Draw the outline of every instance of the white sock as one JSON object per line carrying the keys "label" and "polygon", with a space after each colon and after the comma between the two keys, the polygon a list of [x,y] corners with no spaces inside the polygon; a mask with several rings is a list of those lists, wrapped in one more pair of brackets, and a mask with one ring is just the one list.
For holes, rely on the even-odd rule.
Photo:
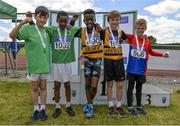
{"label": "white sock", "polygon": [[113,107],[114,105],[113,106],[113,101],[109,101],[109,107]]}
{"label": "white sock", "polygon": [[72,106],[71,105],[71,103],[70,102],[66,102],[66,107]]}
{"label": "white sock", "polygon": [[39,105],[34,105],[34,111],[37,111],[35,110],[39,111]]}
{"label": "white sock", "polygon": [[56,108],[61,108],[59,101],[58,103],[55,103]]}
{"label": "white sock", "polygon": [[45,106],[47,105],[41,105],[40,111],[41,110],[45,110]]}
{"label": "white sock", "polygon": [[121,101],[117,101],[117,107],[116,105],[117,108],[121,107]]}

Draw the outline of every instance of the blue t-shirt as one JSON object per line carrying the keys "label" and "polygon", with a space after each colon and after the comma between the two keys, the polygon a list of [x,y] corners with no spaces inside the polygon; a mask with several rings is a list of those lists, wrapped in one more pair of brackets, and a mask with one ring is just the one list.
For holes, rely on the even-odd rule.
{"label": "blue t-shirt", "polygon": [[20,49],[20,44],[16,43],[18,42],[13,41],[12,43],[11,41],[9,48],[11,49],[12,53],[17,53]]}

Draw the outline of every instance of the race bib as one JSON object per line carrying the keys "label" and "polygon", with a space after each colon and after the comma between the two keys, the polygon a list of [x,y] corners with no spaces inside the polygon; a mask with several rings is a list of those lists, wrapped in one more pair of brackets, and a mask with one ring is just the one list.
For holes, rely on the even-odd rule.
{"label": "race bib", "polygon": [[145,51],[141,51],[136,49],[131,49],[131,55],[132,57],[141,58],[145,59],[146,57],[146,52]]}
{"label": "race bib", "polygon": [[69,49],[71,45],[70,41],[68,41],[69,39],[67,37],[66,42],[61,42],[58,38],[58,40],[54,42],[54,47],[56,50],[61,49],[66,50],[64,49]]}
{"label": "race bib", "polygon": [[115,37],[115,43],[112,38],[111,36],[109,39],[109,46],[112,48],[119,48],[120,46],[120,45],[117,39],[119,38],[117,37]]}
{"label": "race bib", "polygon": [[87,40],[86,41],[87,45],[92,46],[100,45],[101,43],[100,36],[98,35],[94,35],[93,38],[92,42],[91,42]]}
{"label": "race bib", "polygon": [[108,45],[112,48],[119,48],[120,46],[120,44],[119,43],[112,41],[114,40],[109,40],[110,44]]}

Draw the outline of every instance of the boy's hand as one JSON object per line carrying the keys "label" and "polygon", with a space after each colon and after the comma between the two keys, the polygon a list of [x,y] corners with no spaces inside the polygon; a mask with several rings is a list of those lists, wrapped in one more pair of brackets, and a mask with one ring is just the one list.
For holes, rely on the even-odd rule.
{"label": "boy's hand", "polygon": [[[31,11],[27,11],[26,16],[27,17],[28,17],[32,18],[32,14]],[[32,21],[28,23],[31,25],[34,25],[35,23],[33,21],[32,19]]]}
{"label": "boy's hand", "polygon": [[163,57],[167,58],[170,57],[170,53],[168,52],[164,52],[163,55]]}
{"label": "boy's hand", "polygon": [[96,30],[101,31],[102,30],[101,26],[97,23],[95,23],[94,26]]}
{"label": "boy's hand", "polygon": [[32,15],[31,11],[27,11],[26,16],[27,17],[31,17],[32,19]]}
{"label": "boy's hand", "polygon": [[79,61],[83,59],[85,57],[82,55],[81,54],[78,58]]}
{"label": "boy's hand", "polygon": [[72,20],[73,21],[75,22],[78,18],[78,15],[73,15]]}
{"label": "boy's hand", "polygon": [[67,24],[66,28],[69,29],[71,28],[71,25],[69,24]]}
{"label": "boy's hand", "polygon": [[32,18],[30,17],[28,17],[21,22],[24,24],[31,22],[32,22]]}
{"label": "boy's hand", "polygon": [[146,33],[145,35],[144,33],[143,38],[146,39],[148,38]]}

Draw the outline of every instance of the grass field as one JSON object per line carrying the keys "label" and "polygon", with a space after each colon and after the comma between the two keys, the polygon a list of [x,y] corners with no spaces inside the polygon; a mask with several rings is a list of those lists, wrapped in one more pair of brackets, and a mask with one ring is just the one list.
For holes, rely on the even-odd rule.
{"label": "grass field", "polygon": [[[21,48],[18,53],[18,56],[25,56],[25,48]],[[3,51],[5,50],[1,50],[0,53],[0,55],[4,55]]]}
{"label": "grass field", "polygon": [[[148,125],[163,125],[167,124],[172,125],[176,125],[180,124],[180,91],[178,91],[174,94],[172,96],[171,106],[169,107],[147,107],[146,111],[147,110],[149,114],[149,116],[145,117],[141,116],[140,118],[136,118],[129,115],[128,114],[126,118],[120,118],[117,114],[113,119],[112,117],[108,117],[107,112],[107,106],[103,105],[100,106],[96,105],[95,108],[95,115],[92,119],[88,119],[84,117],[84,115],[82,111],[82,105],[75,105],[73,106],[76,113],[76,117],[69,117],[64,110],[64,105],[63,107],[63,111],[61,115],[57,119],[53,119],[51,115],[54,109],[54,105],[48,105],[47,108],[48,120],[44,121],[39,120],[35,122],[31,122],[31,117],[33,109],[32,105],[30,89],[31,89],[31,85],[30,84],[26,82],[22,83],[18,82],[4,82],[0,81],[0,125],[10,124],[11,125],[18,125],[33,124],[37,125],[41,124],[50,125],[50,124],[57,125],[67,124],[72,125],[107,125],[121,125],[119,124],[128,125],[141,125],[139,124]],[[127,109],[126,106],[125,109]]]}

